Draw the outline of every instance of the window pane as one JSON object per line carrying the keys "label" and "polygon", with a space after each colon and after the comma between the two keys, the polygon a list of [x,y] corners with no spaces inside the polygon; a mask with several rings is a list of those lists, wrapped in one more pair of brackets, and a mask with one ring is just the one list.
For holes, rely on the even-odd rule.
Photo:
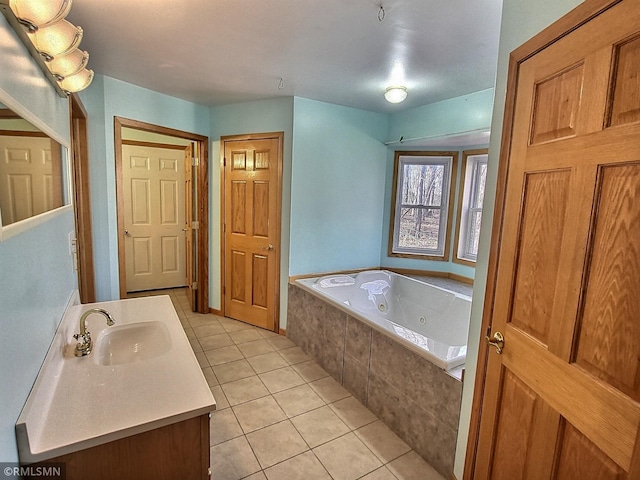
{"label": "window pane", "polygon": [[482,208],[483,204],[485,189],[486,178],[487,170],[487,163],[479,163],[477,169],[477,173],[475,197],[474,205],[471,207],[478,208]]}
{"label": "window pane", "polygon": [[468,242],[467,250],[466,254],[473,256],[477,256],[480,233],[481,220],[482,216],[482,210],[470,212],[470,226]]}
{"label": "window pane", "polygon": [[442,198],[443,181],[445,172],[445,165],[414,164],[404,164],[401,203],[407,205],[441,206]]}
{"label": "window pane", "polygon": [[438,244],[441,209],[413,208],[401,208],[400,228],[397,247],[404,248],[431,249],[438,249]]}

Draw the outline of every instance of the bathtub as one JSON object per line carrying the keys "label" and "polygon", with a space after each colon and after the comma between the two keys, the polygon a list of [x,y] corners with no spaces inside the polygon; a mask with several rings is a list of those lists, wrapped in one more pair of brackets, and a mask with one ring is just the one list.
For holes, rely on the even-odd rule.
{"label": "bathtub", "polygon": [[465,363],[471,303],[470,297],[391,272],[383,270],[370,270],[351,275],[339,274],[314,278],[300,279],[295,282],[305,290],[325,300],[384,334],[389,336],[439,367],[447,371]]}

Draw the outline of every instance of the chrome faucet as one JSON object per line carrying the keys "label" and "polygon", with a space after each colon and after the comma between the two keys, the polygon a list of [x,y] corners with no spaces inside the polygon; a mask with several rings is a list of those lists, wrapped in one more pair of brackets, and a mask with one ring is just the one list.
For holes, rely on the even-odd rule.
{"label": "chrome faucet", "polygon": [[74,355],[78,357],[89,355],[92,350],[92,341],[90,336],[90,332],[86,330],[86,320],[89,315],[93,313],[100,313],[106,317],[107,325],[110,326],[114,324],[115,320],[109,312],[101,308],[94,308],[84,312],[80,319],[80,333],[73,335],[74,339],[82,341],[76,344]]}

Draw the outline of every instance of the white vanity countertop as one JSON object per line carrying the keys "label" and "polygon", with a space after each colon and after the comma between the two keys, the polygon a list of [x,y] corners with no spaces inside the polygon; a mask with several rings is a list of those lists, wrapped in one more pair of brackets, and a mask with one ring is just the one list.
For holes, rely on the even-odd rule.
{"label": "white vanity countertop", "polygon": [[[61,322],[30,395],[16,424],[16,432],[20,461],[26,463],[41,461],[147,431],[208,413],[215,409],[215,401],[169,297],[158,296],[74,306],[69,308]],[[97,363],[96,344],[102,330],[125,324],[160,320],[167,327],[171,340],[171,348],[166,354],[132,363],[105,366]],[[76,342],[72,335],[79,332],[79,319],[83,312],[92,308],[102,308],[110,312],[117,323],[112,327],[107,327],[105,316],[95,313],[87,316],[86,325],[94,344],[94,352],[84,357],[75,357],[73,352]]]}

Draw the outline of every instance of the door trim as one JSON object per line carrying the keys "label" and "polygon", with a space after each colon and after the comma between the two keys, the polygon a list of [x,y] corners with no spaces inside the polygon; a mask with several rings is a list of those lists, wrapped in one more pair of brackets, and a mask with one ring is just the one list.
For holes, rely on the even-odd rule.
{"label": "door trim", "polygon": [[482,403],[486,379],[489,347],[483,336],[490,330],[496,292],[497,270],[500,254],[499,238],[503,227],[506,190],[506,184],[512,137],[513,120],[515,112],[516,89],[520,64],[545,48],[559,40],[622,0],[587,0],[511,52],[509,61],[502,135],[500,148],[496,191],[487,276],[480,333],[476,372],[466,451],[463,480],[473,480],[482,412]]}
{"label": "door trim", "polygon": [[78,287],[81,303],[92,303],[96,301],[95,288],[95,280],[93,256],[92,229],[90,191],[90,180],[87,123],[88,115],[77,93],[73,93],[69,97],[71,133],[71,154],[73,189],[73,200],[75,221],[76,239]]}
{"label": "door trim", "polygon": [[122,127],[129,128],[186,139],[198,144],[198,148],[201,154],[198,177],[199,202],[194,207],[199,225],[197,236],[198,245],[196,270],[197,298],[196,311],[202,313],[209,313],[209,288],[208,267],[209,257],[208,182],[209,142],[208,137],[196,134],[125,118],[114,116],[114,132],[116,180],[117,213],[120,298],[127,298],[126,285],[124,230],[123,214],[124,210],[122,176]]}
{"label": "door trim", "polygon": [[276,229],[278,240],[278,249],[280,256],[276,257],[275,280],[274,319],[274,330],[277,334],[280,329],[279,313],[280,311],[280,274],[282,250],[281,245],[282,187],[282,175],[284,156],[283,148],[284,146],[284,132],[268,132],[266,133],[244,134],[239,135],[223,136],[220,137],[220,192],[221,198],[220,205],[221,259],[220,284],[222,287],[220,292],[221,302],[221,313],[224,314],[225,310],[225,297],[223,288],[225,287],[226,264],[225,260],[226,256],[225,223],[225,214],[226,200],[225,195],[226,175],[224,159],[226,147],[226,142],[231,142],[247,140],[254,140],[277,139],[278,143],[279,151],[277,171],[277,191],[276,208],[277,212]]}

